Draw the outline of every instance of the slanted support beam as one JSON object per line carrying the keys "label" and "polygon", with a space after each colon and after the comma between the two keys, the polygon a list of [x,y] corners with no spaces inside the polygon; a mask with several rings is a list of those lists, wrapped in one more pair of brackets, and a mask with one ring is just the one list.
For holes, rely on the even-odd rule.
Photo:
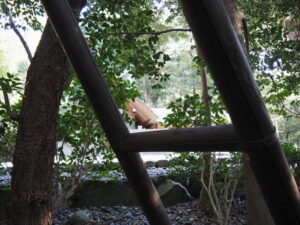
{"label": "slanted support beam", "polygon": [[234,126],[241,138],[246,141],[252,141],[261,143],[260,148],[254,151],[250,148],[245,148],[249,156],[251,166],[274,220],[277,225],[296,225],[300,224],[300,197],[298,189],[278,140],[274,134],[275,131],[253,76],[246,56],[240,43],[224,6],[222,0],[180,0],[184,14],[192,30],[194,36],[199,45],[221,95],[227,108]]}
{"label": "slanted support beam", "polygon": [[136,193],[147,218],[150,224],[155,225],[169,225],[171,224],[165,209],[143,163],[142,159],[138,153],[129,153],[119,151],[118,147],[121,141],[129,135],[128,129],[125,125],[117,107],[106,85],[104,80],[99,71],[88,47],[71,9],[66,0],[41,0],[44,6],[54,29],[64,49],[72,64],[83,87],[91,103],[107,137],[113,148],[128,179]]}
{"label": "slanted support beam", "polygon": [[137,152],[185,152],[189,151],[200,152],[223,151],[239,151],[240,149],[241,140],[235,131],[234,127],[231,125],[222,125],[218,126],[208,126],[197,128],[185,128],[168,130],[164,130],[145,132],[133,133],[124,140],[120,146],[124,151]]}

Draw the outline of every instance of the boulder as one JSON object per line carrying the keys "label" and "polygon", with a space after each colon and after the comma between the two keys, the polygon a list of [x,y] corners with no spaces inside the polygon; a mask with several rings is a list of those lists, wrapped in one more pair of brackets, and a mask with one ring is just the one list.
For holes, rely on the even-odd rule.
{"label": "boulder", "polygon": [[121,181],[115,182],[111,181],[107,182],[101,181],[87,181],[77,189],[72,197],[70,198],[69,203],[71,207],[91,207],[108,206],[121,205],[119,204],[130,206],[135,205],[139,205],[133,189],[129,186],[127,182]]}
{"label": "boulder", "polygon": [[87,214],[83,211],[78,211],[74,213],[73,213],[70,218],[66,224],[67,225],[88,225],[89,223],[89,218]]}
{"label": "boulder", "polygon": [[199,198],[200,193],[202,186],[200,179],[201,174],[195,173],[193,174],[176,174],[168,176],[169,178],[170,179],[183,185],[194,198]]}
{"label": "boulder", "polygon": [[167,167],[168,163],[168,161],[166,160],[159,160],[155,162],[155,167],[159,168],[160,167]]}
{"label": "boulder", "polygon": [[159,176],[155,176],[151,177],[151,179],[153,183],[156,187],[160,185],[168,179],[166,176],[162,175],[157,175]]}
{"label": "boulder", "polygon": [[147,168],[151,167],[155,167],[155,162],[153,161],[148,161],[144,162],[145,167]]}
{"label": "boulder", "polygon": [[174,205],[178,203],[185,202],[192,200],[193,200],[193,198],[189,193],[186,188],[182,185],[181,184],[169,179],[168,179],[156,188],[162,201],[165,206],[170,206]]}

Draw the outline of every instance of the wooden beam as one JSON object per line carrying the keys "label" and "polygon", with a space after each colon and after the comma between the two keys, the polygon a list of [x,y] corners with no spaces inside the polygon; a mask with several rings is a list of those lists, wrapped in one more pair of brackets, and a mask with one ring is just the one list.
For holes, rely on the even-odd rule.
{"label": "wooden beam", "polygon": [[184,14],[192,30],[194,36],[199,45],[221,95],[227,108],[236,131],[243,140],[260,144],[259,151],[252,151],[251,148],[247,148],[251,166],[274,220],[277,225],[293,225],[300,224],[300,197],[298,189],[278,140],[274,134],[275,131],[252,73],[249,63],[232,25],[222,0],[180,0]]}
{"label": "wooden beam", "polygon": [[231,125],[223,125],[219,126],[209,126],[197,128],[186,128],[167,130],[162,130],[146,132],[133,133],[124,140],[120,145],[120,149],[125,149],[122,151],[137,152],[185,152],[189,151],[200,152],[223,151],[240,151],[240,146],[241,140],[236,133],[234,127]]}
{"label": "wooden beam", "polygon": [[119,111],[102,75],[100,73],[91,53],[91,52],[85,41],[79,26],[75,23],[77,19],[73,16],[68,4],[65,0],[61,1],[53,0],[55,1],[43,0],[42,2],[61,43],[76,72],[80,82],[88,98],[91,103],[104,131],[108,139],[111,143],[119,143],[123,138],[129,134],[129,132],[123,120]]}
{"label": "wooden beam", "polygon": [[83,87],[108,138],[118,158],[120,163],[126,174],[128,179],[136,193],[143,209],[150,224],[155,225],[159,224],[164,225],[170,225],[171,223],[164,207],[143,163],[142,159],[138,153],[134,153],[120,152],[117,147],[122,140],[128,136],[129,132],[109,91],[102,76],[98,70],[97,66],[85,41],[84,37],[68,4],[65,0],[42,0],[42,1],[53,27],[57,34],[64,49],[72,64]]}

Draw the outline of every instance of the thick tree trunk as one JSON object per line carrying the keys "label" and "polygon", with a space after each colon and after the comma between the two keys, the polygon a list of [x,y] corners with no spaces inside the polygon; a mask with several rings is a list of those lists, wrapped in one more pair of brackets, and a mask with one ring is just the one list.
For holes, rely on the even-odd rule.
{"label": "thick tree trunk", "polygon": [[[246,153],[244,153],[242,159],[244,175],[246,196],[247,211],[248,217],[248,225],[274,225],[274,223],[268,208],[265,203],[264,198],[258,186],[256,179],[250,166],[249,159]],[[248,39],[247,34],[245,34],[245,39],[242,30],[243,30],[243,26],[242,22],[244,18],[243,13],[239,10],[237,5],[236,0],[224,0],[225,5],[229,14],[235,29],[243,47],[247,53],[248,47],[244,40]]]}
{"label": "thick tree trunk", "polygon": [[16,148],[14,153],[12,177],[12,209],[11,213],[10,224],[15,225],[36,225],[51,225],[51,220],[52,169],[54,156],[56,151],[57,119],[60,100],[63,91],[70,77],[70,73],[68,71],[69,63],[55,35],[49,22],[47,22],[44,32],[28,71],[22,109],[20,117],[16,143]]}
{"label": "thick tree trunk", "polygon": [[242,159],[244,175],[245,185],[246,199],[247,211],[248,225],[274,225],[274,222],[268,208],[266,204],[263,196],[258,186],[256,179],[250,166],[249,159],[246,153],[244,153]]}
{"label": "thick tree trunk", "polygon": [[255,177],[250,166],[249,159],[245,153],[242,158],[244,174],[246,191],[247,214],[248,220],[248,225],[274,225],[274,223],[272,217],[266,204],[264,200],[261,192],[259,188]]}
{"label": "thick tree trunk", "polygon": [[[54,157],[56,150],[57,123],[58,111],[61,97],[64,89],[68,83],[70,77],[68,60],[64,53],[56,36],[49,22],[47,22],[39,44],[30,66],[28,70],[22,108],[19,120],[19,126],[17,136],[13,162],[12,181],[12,198],[9,224],[14,225],[48,225],[52,224],[51,218],[52,172]],[[76,8],[81,5],[82,0],[71,0],[71,5]]]}

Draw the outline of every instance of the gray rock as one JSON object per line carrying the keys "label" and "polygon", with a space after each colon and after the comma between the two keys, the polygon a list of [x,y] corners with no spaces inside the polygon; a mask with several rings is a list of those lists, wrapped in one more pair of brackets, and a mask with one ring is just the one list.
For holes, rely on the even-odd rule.
{"label": "gray rock", "polygon": [[155,167],[159,167],[157,168],[162,167],[167,167],[168,161],[166,160],[159,160],[155,163]]}
{"label": "gray rock", "polygon": [[153,161],[148,161],[144,162],[144,164],[146,168],[151,167],[155,167],[155,162]]}
{"label": "gray rock", "polygon": [[89,221],[89,218],[87,214],[83,211],[78,211],[74,213],[73,213],[70,218],[68,222],[67,221],[67,225],[88,225]]}
{"label": "gray rock", "polygon": [[[106,182],[97,180],[99,181],[85,181],[80,187],[76,189],[74,194],[69,200],[69,206],[73,208],[88,207],[114,206],[114,205],[137,206],[139,205],[135,194],[133,190],[126,181],[120,181],[116,182],[110,181]],[[152,177],[152,181],[157,188],[159,194],[163,202],[167,206],[171,206],[182,202],[186,202],[193,199],[189,192],[181,183],[171,180],[167,180],[165,176],[155,176],[157,177]]]}
{"label": "gray rock", "polygon": [[165,206],[170,206],[174,205],[178,203],[185,202],[193,200],[193,198],[189,193],[185,187],[179,183],[173,181],[173,180],[168,179],[156,188],[162,201]]}
{"label": "gray rock", "polygon": [[160,176],[155,176],[151,177],[151,179],[153,183],[156,187],[160,185],[164,182],[165,182],[166,178],[167,180],[166,176],[162,176],[158,175]]}
{"label": "gray rock", "polygon": [[170,175],[169,178],[170,179],[183,185],[194,198],[199,198],[200,193],[202,186],[200,179],[201,174],[195,173],[193,174],[178,174]]}
{"label": "gray rock", "polygon": [[121,181],[117,182],[90,181],[86,182],[80,187],[75,191],[74,195],[70,199],[70,203],[69,201],[71,207],[90,207],[109,206],[120,205],[120,204],[129,206],[134,205],[139,205],[134,192],[127,182]]}
{"label": "gray rock", "polygon": [[11,181],[11,176],[7,174],[5,175],[0,176],[0,187],[10,185]]}

